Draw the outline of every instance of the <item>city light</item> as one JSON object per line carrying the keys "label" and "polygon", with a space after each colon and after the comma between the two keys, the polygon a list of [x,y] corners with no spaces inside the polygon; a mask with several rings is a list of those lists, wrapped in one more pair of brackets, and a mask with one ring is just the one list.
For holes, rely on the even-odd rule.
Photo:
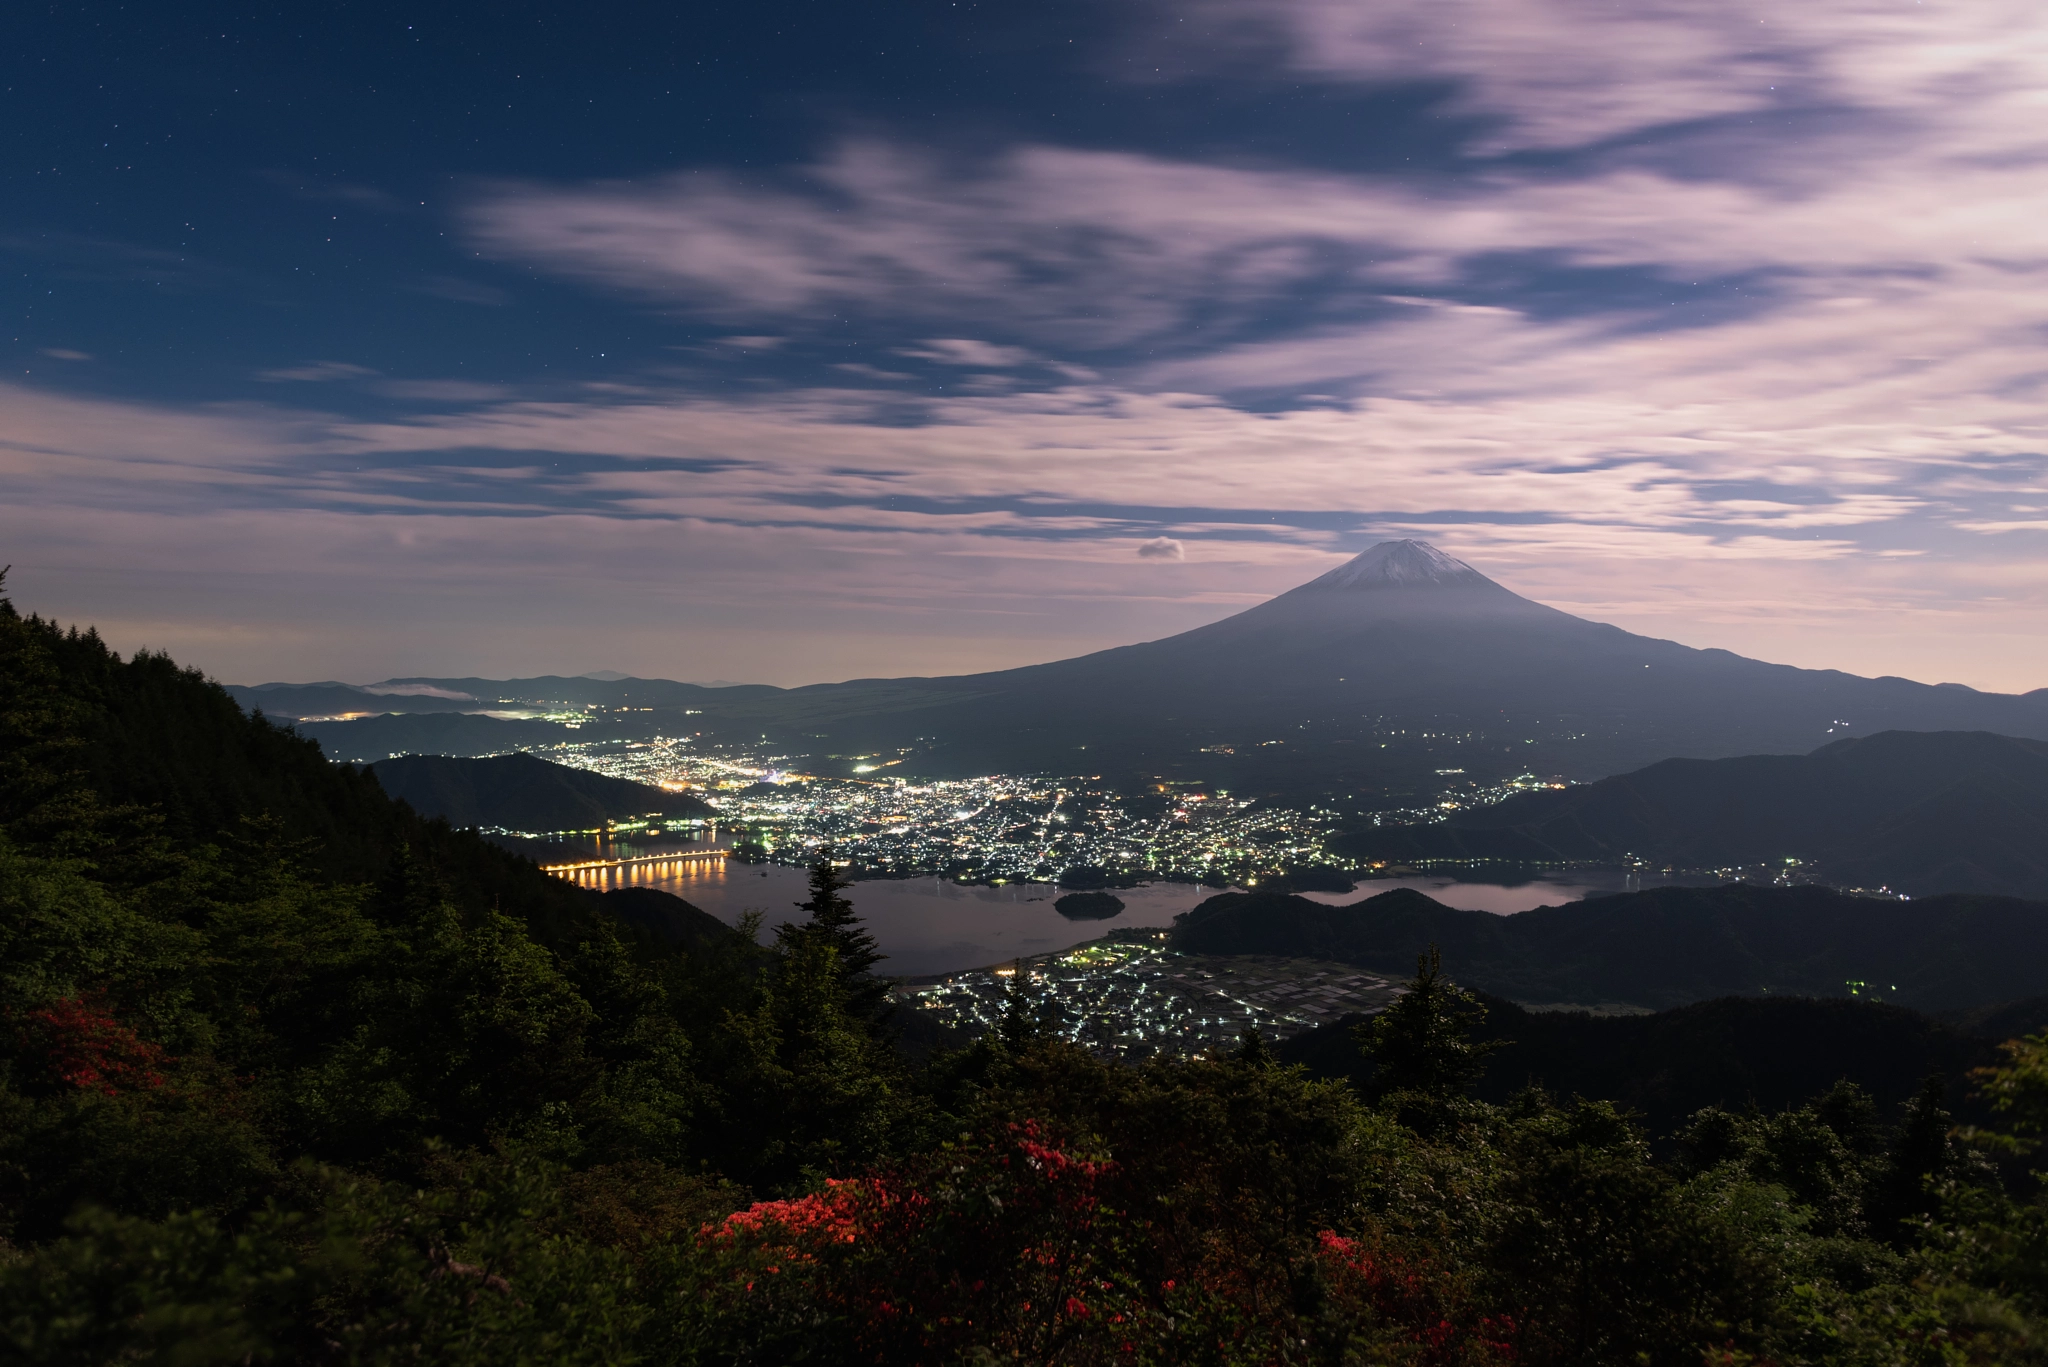
{"label": "city light", "polygon": [[1330,962],[1249,956],[1190,956],[1165,949],[1161,932],[1123,932],[1123,937],[1093,942],[1065,952],[980,971],[956,974],[934,984],[899,989],[899,1000],[941,1024],[972,1035],[994,1030],[1009,1011],[1022,1010],[1043,1029],[1107,1058],[1135,1059],[1153,1056],[1210,1057],[1237,1047],[1246,1031],[1254,1029],[1272,1043],[1349,1015],[1381,1011],[1403,988],[1385,978]]}
{"label": "city light", "polygon": [[[966,884],[1047,882],[1075,869],[1100,869],[1111,886],[1165,879],[1256,886],[1301,868],[1351,866],[1330,850],[1347,817],[1334,806],[1287,807],[1163,782],[1132,792],[1090,777],[998,774],[950,780],[824,776],[810,772],[818,757],[771,753],[763,746],[707,745],[694,735],[638,741],[570,742],[542,752],[557,762],[697,795],[713,806],[746,857],[805,864],[825,851],[865,874],[931,875]],[[1529,791],[1565,786],[1562,780],[1526,774],[1486,783],[1445,771],[1446,788],[1413,807],[1348,814],[1352,825],[1431,823]],[[859,760],[857,775],[903,762],[870,755],[822,758]]]}

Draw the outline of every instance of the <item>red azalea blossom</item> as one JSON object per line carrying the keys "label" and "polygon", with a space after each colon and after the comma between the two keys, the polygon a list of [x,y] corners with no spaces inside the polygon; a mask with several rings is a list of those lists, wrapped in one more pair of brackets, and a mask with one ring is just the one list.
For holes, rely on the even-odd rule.
{"label": "red azalea blossom", "polygon": [[29,1014],[27,1032],[42,1047],[51,1072],[70,1086],[116,1096],[122,1089],[154,1089],[163,1086],[165,1080],[157,1070],[166,1057],[160,1046],[143,1039],[95,1002],[75,997],[59,999]]}
{"label": "red azalea blossom", "polygon": [[1423,1363],[1470,1362],[1475,1351],[1486,1361],[1513,1362],[1515,1325],[1508,1317],[1481,1316],[1468,1330],[1443,1313],[1443,1297],[1450,1291],[1429,1266],[1415,1264],[1396,1251],[1366,1247],[1360,1242],[1325,1230],[1319,1237],[1320,1251],[1341,1294],[1366,1303],[1382,1321],[1403,1325],[1411,1342],[1424,1350]]}
{"label": "red azalea blossom", "polygon": [[[1035,1360],[1089,1343],[1120,1358],[1175,1351],[1195,1341],[1185,1336],[1225,1329],[1214,1348],[1231,1360],[1259,1361],[1258,1330],[1216,1310],[1264,1293],[1240,1260],[1196,1248],[1194,1260],[1160,1266],[1146,1295],[1111,1274],[1124,1246],[1158,1248],[1158,1228],[1119,1209],[1124,1170],[1112,1161],[1087,1157],[1028,1120],[997,1127],[979,1142],[859,1178],[833,1181],[806,1197],[759,1202],[702,1230],[703,1245],[732,1257],[729,1286],[752,1290],[746,1312],[768,1327],[824,1312],[848,1334],[849,1362],[922,1364],[950,1361],[976,1343]],[[1447,1270],[1399,1245],[1323,1231],[1314,1241],[1334,1307],[1347,1322],[1407,1345],[1417,1367],[1495,1367],[1514,1360],[1515,1324],[1480,1317],[1465,1288]]]}

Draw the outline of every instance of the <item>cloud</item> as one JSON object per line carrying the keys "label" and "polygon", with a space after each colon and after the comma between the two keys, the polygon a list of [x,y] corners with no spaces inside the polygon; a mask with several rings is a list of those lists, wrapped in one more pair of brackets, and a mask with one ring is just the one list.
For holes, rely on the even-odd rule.
{"label": "cloud", "polygon": [[955,366],[989,368],[997,368],[1028,365],[1037,359],[1032,352],[1022,348],[1002,346],[972,339],[952,338],[926,339],[917,346],[899,349],[899,354]]}
{"label": "cloud", "polygon": [[[1432,234],[1410,221],[1425,197],[1337,177],[1237,170],[1117,153],[1024,145],[966,171],[917,150],[871,140],[845,143],[805,173],[766,185],[706,172],[629,185],[561,186],[501,183],[469,208],[464,219],[479,249],[663,304],[679,303],[714,318],[821,320],[848,310],[905,321],[1003,319],[1007,328],[1071,348],[1117,345],[1179,327],[1193,307],[1241,316],[1329,270],[1332,249],[1355,267],[1371,254],[1385,258],[1380,273],[1401,281],[1442,276],[1447,258]],[[920,342],[918,351],[952,364],[1018,364],[1028,356],[959,337]]]}
{"label": "cloud", "polygon": [[236,273],[183,250],[171,250],[103,237],[48,231],[0,235],[0,250],[41,261],[58,278],[77,281],[145,283],[157,289],[178,294],[192,294],[233,279]]}
{"label": "cloud", "polygon": [[1640,132],[1764,114],[1787,118],[1818,110],[1849,109],[1911,113],[1954,109],[1959,96],[2029,99],[2040,88],[2048,54],[2033,40],[2035,12],[2017,0],[1933,0],[1909,5],[1823,0],[1791,8],[1761,0],[1664,0],[1621,8],[1591,0],[1262,0],[1198,0],[1175,4],[1156,34],[1200,33],[1205,47],[1176,43],[1177,75],[1203,74],[1250,36],[1278,39],[1291,72],[1331,82],[1389,84],[1439,78],[1453,87],[1449,110],[1475,120],[1474,142],[1490,150],[1579,147]]}
{"label": "cloud", "polygon": [[[1501,396],[1482,404],[1404,399],[1263,415],[1194,395],[1150,395],[1102,386],[926,401],[913,423],[888,420],[903,400],[856,389],[796,391],[744,402],[679,395],[611,401],[496,402],[375,422],[252,404],[206,408],[108,403],[1,385],[0,479],[11,491],[0,525],[11,558],[80,585],[122,576],[131,597],[173,587],[147,567],[174,565],[192,600],[155,610],[163,623],[219,610],[184,636],[123,637],[129,647],[187,640],[250,661],[282,642],[220,634],[258,600],[422,619],[419,650],[504,651],[478,624],[515,609],[588,654],[585,626],[633,627],[576,606],[694,584],[700,598],[669,604],[682,641],[714,635],[748,675],[794,682],[831,673],[934,672],[1028,661],[1195,625],[1309,578],[1380,536],[1421,535],[1533,596],[1638,630],[1804,663],[2034,688],[2048,677],[2048,562],[2011,560],[1973,521],[2007,522],[2048,494],[2048,456],[1971,454],[1983,428],[1921,434],[1874,393],[1867,416],[1819,393],[1804,429],[1767,430],[1771,404],[1678,412],[1659,441],[1623,446],[1659,410],[1577,393]],[[746,634],[744,608],[793,582],[821,585],[819,630],[857,613],[862,630],[799,661]],[[1133,550],[1193,535],[1203,550],[1165,582],[1132,578],[1152,559]],[[449,673],[423,656],[389,674]],[[334,639],[378,639],[369,618]],[[1086,623],[1059,616],[1086,602]]]}
{"label": "cloud", "polygon": [[[1150,509],[1158,523],[1182,528],[1210,509],[1273,509],[1275,518],[1239,536],[1308,537],[1320,514],[1461,529],[1530,527],[1552,553],[1811,562],[1941,549],[1967,560],[2016,521],[2002,499],[2041,485],[2048,384],[2033,359],[2048,318],[2048,268],[2031,225],[2048,218],[2048,142],[2035,109],[2048,51],[2010,41],[2010,7],[1942,4],[1876,15],[1832,0],[1790,16],[1756,5],[1669,4],[1627,13],[1559,0],[1366,7],[1302,2],[1207,11],[1279,36],[1295,71],[1365,86],[1438,74],[1474,123],[1471,164],[1428,175],[1361,174],[1022,143],[968,164],[880,139],[850,140],[781,180],[694,173],[637,185],[500,184],[474,204],[469,222],[483,248],[659,306],[801,325],[852,314],[909,337],[898,350],[943,364],[1021,366],[1033,353],[940,333],[946,325],[985,327],[1089,360],[1049,390],[958,396],[887,414],[822,390],[785,390],[774,402],[831,472],[797,477],[835,518],[893,521],[902,489],[967,506],[1017,500],[979,531],[1004,536],[1062,508]],[[1492,159],[1507,146],[1594,149],[1539,165]],[[765,432],[721,444],[773,465],[786,442]],[[706,430],[754,426],[766,411],[724,408]],[[1804,122],[1764,137],[1746,121],[1762,109]],[[614,411],[592,421],[618,436],[654,414]]]}
{"label": "cloud", "polygon": [[[1310,342],[1344,319],[1396,331],[1413,312],[1513,317],[1538,308],[1553,321],[1667,330],[1785,310],[1849,308],[1950,286],[2032,282],[2045,270],[2031,226],[2048,212],[2048,147],[1996,119],[2033,124],[1994,98],[1991,108],[1907,127],[1896,119],[1858,135],[1762,152],[1723,176],[1620,159],[1569,171],[1492,169],[1444,182],[1196,163],[1128,153],[1022,145],[966,171],[909,148],[850,142],[780,188],[693,174],[646,186],[500,186],[471,209],[469,223],[482,249],[667,307],[796,324],[858,313],[880,329],[990,319],[1057,352],[1085,351],[1098,371],[1138,348],[1183,359],[1273,338],[1275,316],[1303,316],[1282,343]],[[947,364],[1014,367],[1033,359],[1025,349],[956,338],[927,338],[900,350]],[[1314,383],[1322,375],[1266,373],[1262,383]],[[1626,297],[1602,289],[1601,278],[1633,283]]]}
{"label": "cloud", "polygon": [[[55,400],[10,403],[24,455],[13,474],[22,498],[55,497],[118,469],[118,487],[171,509],[177,487],[201,501],[225,498],[302,506],[539,516],[572,509],[620,519],[711,518],[737,525],[1039,538],[1078,554],[1077,540],[1126,537],[1134,527],[1202,524],[1237,540],[1327,544],[1328,530],[1400,523],[1478,528],[1544,525],[1548,545],[1607,553],[1627,544],[1696,545],[1699,556],[1748,537],[1745,553],[1805,558],[1847,533],[1896,538],[1898,526],[1964,528],[2010,517],[2015,498],[2048,479],[2016,404],[2005,435],[1967,392],[1943,396],[1940,386],[1752,395],[1742,374],[1721,388],[1700,385],[1687,354],[1664,359],[1653,336],[1593,349],[1573,370],[1535,368],[1520,392],[1383,399],[1276,414],[1246,412],[1200,394],[1149,394],[1100,385],[1037,393],[914,399],[861,389],[790,391],[743,402],[677,394],[547,402],[476,399],[394,420],[349,419],[264,408],[209,413]],[[1613,369],[1643,376],[1641,394],[1616,396],[1594,383]],[[1669,363],[1671,395],[1662,393],[1651,362]],[[1957,411],[1952,431],[1933,421],[1945,402]],[[1754,362],[1763,373],[1785,361],[1767,354]],[[1204,512],[1243,509],[1234,522]],[[1898,403],[1928,420],[1901,419]]]}
{"label": "cloud", "polygon": [[907,381],[915,378],[912,374],[884,370],[869,364],[860,362],[842,362],[833,364],[833,369],[863,378],[889,382]]}
{"label": "cloud", "polygon": [[326,180],[286,171],[271,171],[263,173],[263,178],[298,198],[313,202],[342,204],[381,213],[397,213],[405,211],[410,206],[393,194],[375,187],[355,183]]}
{"label": "cloud", "polygon": [[355,364],[335,361],[315,361],[296,366],[262,371],[257,374],[258,379],[271,382],[325,382],[365,378],[377,375],[377,370]]}
{"label": "cloud", "polygon": [[442,379],[438,380],[385,380],[374,386],[376,392],[395,398],[429,402],[478,403],[511,398],[517,392],[512,386],[471,381]]}
{"label": "cloud", "polygon": [[[1438,90],[1458,152],[1400,174],[1025,141],[959,155],[873,134],[828,143],[810,165],[742,175],[708,168],[626,182],[502,181],[480,187],[460,218],[474,251],[610,292],[649,312],[711,322],[723,349],[796,352],[819,334],[957,369],[937,394],[863,383],[911,378],[854,360],[710,391],[642,372],[601,378],[549,401],[452,381],[384,381],[415,407],[342,417],[286,405],[120,405],[0,388],[10,419],[0,451],[13,527],[37,544],[147,508],[184,528],[270,530],[181,551],[229,576],[307,551],[328,572],[562,601],[547,572],[590,583],[719,583],[737,605],[797,580],[966,640],[995,620],[1047,621],[1034,582],[1076,601],[1220,612],[1311,576],[1374,537],[1422,535],[1542,598],[1639,629],[1813,663],[1950,676],[1943,651],[2009,687],[2048,681],[2048,562],[2024,557],[2048,504],[2048,380],[2037,359],[2048,316],[2048,126],[2040,117],[2048,54],[2011,0],[1887,7],[1835,0],[1798,8],[1669,0],[1621,9],[1587,0],[1234,0],[1176,13],[1236,43],[1221,74],[1193,58],[1157,78]],[[367,368],[329,360],[265,373],[276,380],[372,380]],[[1159,634],[1155,619],[1102,607],[1102,642]],[[1201,554],[1167,576],[1140,562],[1183,555],[1197,537]],[[966,663],[901,660],[886,673]],[[720,672],[779,677],[737,660]]]}

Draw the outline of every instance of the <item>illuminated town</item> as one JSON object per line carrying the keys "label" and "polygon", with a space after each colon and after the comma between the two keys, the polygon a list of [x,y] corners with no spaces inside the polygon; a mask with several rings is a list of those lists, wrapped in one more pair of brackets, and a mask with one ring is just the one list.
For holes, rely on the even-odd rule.
{"label": "illuminated town", "polygon": [[[935,874],[971,883],[1049,881],[1074,868],[1098,870],[1108,883],[1169,879],[1252,886],[1264,877],[1337,863],[1326,851],[1345,814],[1333,807],[1288,808],[1183,784],[1160,784],[1132,793],[1086,776],[998,775],[930,782],[883,775],[897,760],[866,756],[854,767],[876,777],[832,778],[804,774],[794,757],[707,748],[689,737],[571,743],[542,752],[557,762],[700,796],[717,809],[737,853],[774,862],[804,863],[825,848],[866,874]],[[1375,825],[1442,821],[1455,812],[1562,782],[1525,775],[1483,786],[1447,769],[1442,793],[1423,806],[1369,814]]]}
{"label": "illuminated town", "polygon": [[1246,1031],[1256,1029],[1270,1043],[1352,1015],[1382,1010],[1402,987],[1349,966],[1320,961],[1247,956],[1188,956],[1165,949],[1160,932],[1126,932],[1123,936],[993,969],[954,974],[938,982],[899,989],[903,1005],[949,1028],[977,1035],[996,1028],[1007,1012],[1020,1012],[1043,1030],[1107,1057],[1134,1060],[1155,1056],[1211,1057],[1238,1048]]}

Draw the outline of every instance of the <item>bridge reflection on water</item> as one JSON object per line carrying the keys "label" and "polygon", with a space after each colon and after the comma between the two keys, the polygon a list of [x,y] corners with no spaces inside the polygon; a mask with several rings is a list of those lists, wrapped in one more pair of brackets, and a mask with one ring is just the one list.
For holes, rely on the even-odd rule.
{"label": "bridge reflection on water", "polygon": [[627,858],[589,860],[542,865],[544,871],[586,887],[607,888],[656,884],[697,872],[722,871],[728,854],[724,848],[645,855]]}

